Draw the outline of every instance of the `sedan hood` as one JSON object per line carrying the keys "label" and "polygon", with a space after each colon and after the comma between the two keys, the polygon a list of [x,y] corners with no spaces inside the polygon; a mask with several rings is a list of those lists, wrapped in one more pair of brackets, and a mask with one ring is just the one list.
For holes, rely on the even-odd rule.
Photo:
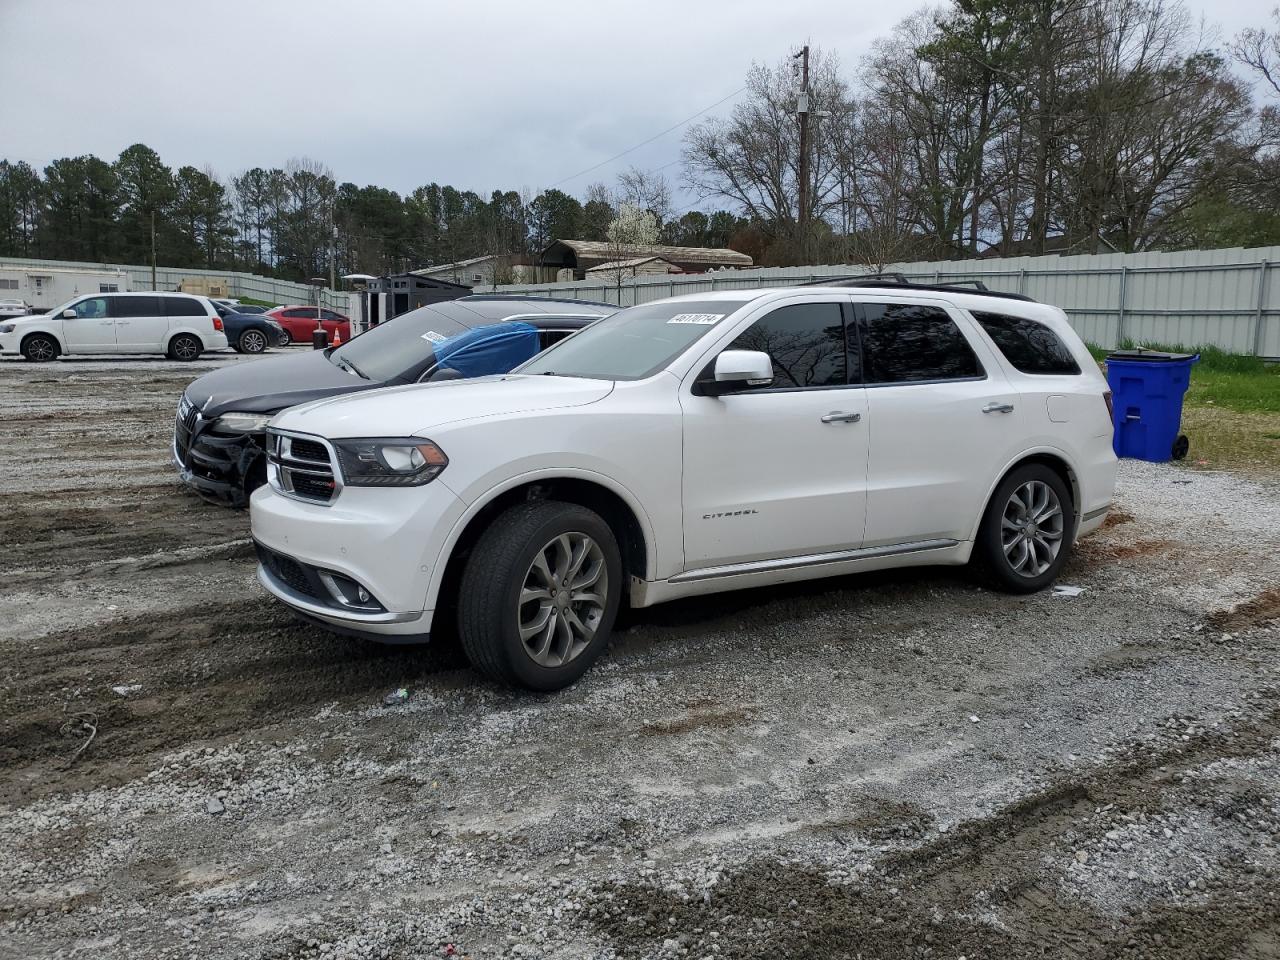
{"label": "sedan hood", "polygon": [[502,375],[463,381],[448,381],[388,388],[357,396],[321,400],[285,411],[273,420],[271,426],[315,434],[332,439],[375,436],[414,436],[448,424],[466,420],[591,404],[607,396],[615,386],[612,381],[533,375]]}
{"label": "sedan hood", "polygon": [[382,382],[367,380],[345,371],[329,361],[324,352],[316,350],[236,364],[214,371],[194,381],[186,390],[186,395],[206,419],[231,411],[274,413],[291,406],[323,398],[380,387]]}

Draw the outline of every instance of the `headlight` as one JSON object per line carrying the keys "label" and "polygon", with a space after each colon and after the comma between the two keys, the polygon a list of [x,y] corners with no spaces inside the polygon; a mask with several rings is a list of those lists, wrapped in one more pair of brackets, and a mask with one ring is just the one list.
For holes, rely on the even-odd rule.
{"label": "headlight", "polygon": [[12,333],[15,329],[15,324],[0,324],[0,334],[5,334]]}
{"label": "headlight", "polygon": [[267,414],[244,412],[229,412],[217,418],[212,424],[210,428],[214,433],[234,435],[263,431],[274,414]]}
{"label": "headlight", "polygon": [[278,332],[283,332],[283,326],[279,323],[273,320],[269,320],[266,322]]}
{"label": "headlight", "polygon": [[444,470],[449,461],[442,450],[432,442],[418,438],[390,439],[359,439],[330,441],[338,453],[344,482],[347,486],[419,486],[430,482]]}

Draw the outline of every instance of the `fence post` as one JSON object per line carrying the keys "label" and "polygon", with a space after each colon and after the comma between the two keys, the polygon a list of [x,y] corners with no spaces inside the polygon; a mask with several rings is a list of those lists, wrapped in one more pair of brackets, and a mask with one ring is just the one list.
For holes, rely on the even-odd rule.
{"label": "fence post", "polygon": [[1119,301],[1117,312],[1117,347],[1122,346],[1125,339],[1125,320],[1127,285],[1127,266],[1121,266],[1120,273]]}
{"label": "fence post", "polygon": [[1019,271],[1017,292],[1021,295],[1025,295],[1026,276],[1027,272],[1025,268],[1020,268]]}
{"label": "fence post", "polygon": [[1259,262],[1253,352],[1253,356],[1261,356],[1264,343],[1266,287],[1270,262],[1265,258]]}

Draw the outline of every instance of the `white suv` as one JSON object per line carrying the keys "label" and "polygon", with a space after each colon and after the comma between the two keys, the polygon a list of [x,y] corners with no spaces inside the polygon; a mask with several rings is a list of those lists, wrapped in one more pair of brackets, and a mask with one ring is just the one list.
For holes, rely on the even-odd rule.
{"label": "white suv", "polygon": [[641,607],[684,596],[900,566],[976,563],[997,586],[1024,593],[1051,583],[1078,537],[1100,525],[1112,499],[1115,471],[1108,385],[1061,310],[1019,298],[936,288],[809,288],[698,294],[628,308],[573,335],[505,377],[389,388],[297,406],[274,417],[268,431],[269,483],[252,496],[252,526],[264,587],[303,615],[332,628],[393,641],[424,640],[437,612],[450,607],[470,661],[490,677],[539,689],[558,689],[580,676],[603,648],[621,602]]}
{"label": "white suv", "polygon": [[197,359],[203,351],[224,349],[228,346],[222,320],[206,297],[179,293],[148,292],[144,293],[104,293],[78,297],[45,314],[0,322],[0,355],[19,354],[35,362],[52,360],[62,354],[133,354],[162,353],[175,360],[188,361]]}

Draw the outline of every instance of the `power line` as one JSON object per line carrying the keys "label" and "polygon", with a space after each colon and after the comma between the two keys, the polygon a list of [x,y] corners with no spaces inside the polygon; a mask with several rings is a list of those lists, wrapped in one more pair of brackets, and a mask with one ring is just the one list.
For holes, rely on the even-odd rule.
{"label": "power line", "polygon": [[744,92],[748,87],[743,86],[732,93],[655,135],[607,159],[552,184],[548,189],[552,189],[609,164],[672,132]]}

